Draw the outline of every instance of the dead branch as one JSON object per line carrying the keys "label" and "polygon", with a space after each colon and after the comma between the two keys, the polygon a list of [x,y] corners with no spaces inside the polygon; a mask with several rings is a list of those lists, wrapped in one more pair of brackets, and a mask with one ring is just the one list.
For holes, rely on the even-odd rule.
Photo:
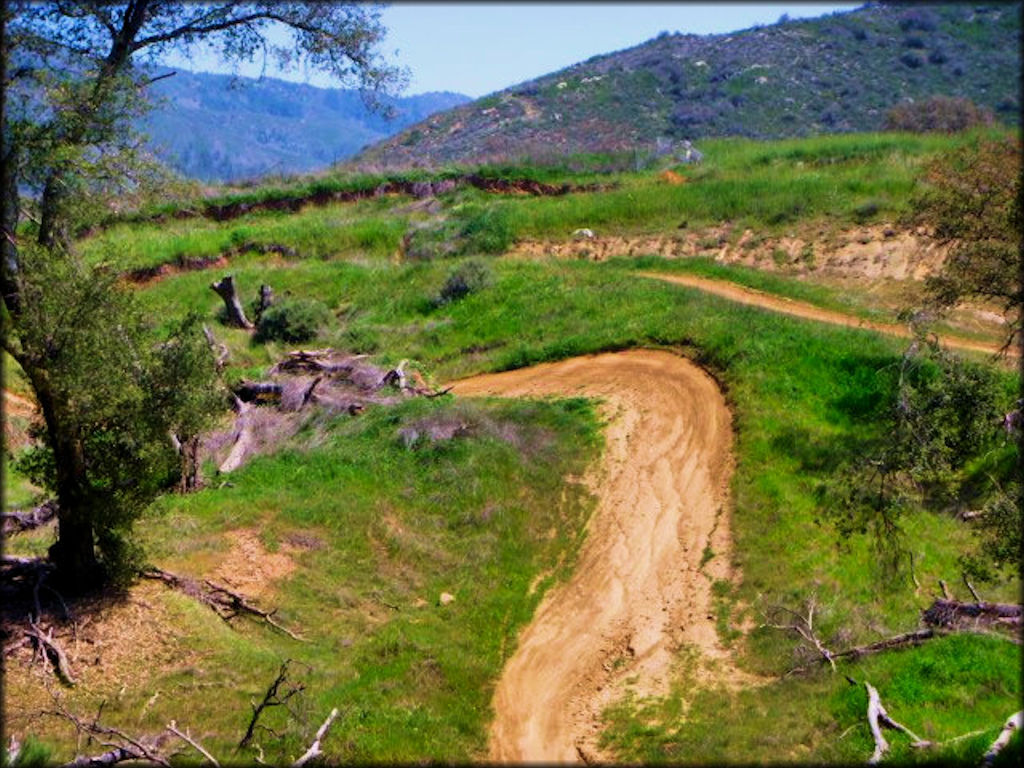
{"label": "dead branch", "polygon": [[234,394],[242,401],[247,403],[262,401],[268,399],[280,399],[283,391],[283,386],[280,382],[270,381],[259,381],[243,380],[234,390]]}
{"label": "dead branch", "polygon": [[893,649],[919,645],[927,640],[939,636],[934,629],[928,628],[899,635],[869,644],[856,647],[831,654],[832,659],[847,658],[857,658]]}
{"label": "dead branch", "polygon": [[251,413],[254,406],[244,403],[236,397],[235,399],[238,409],[238,416],[236,420],[236,436],[230,452],[218,469],[218,473],[228,473],[238,468],[242,463],[246,454],[250,449],[254,439],[252,422],[253,418]]}
{"label": "dead branch", "polygon": [[253,714],[245,734],[239,743],[239,748],[244,748],[251,742],[260,717],[265,710],[272,707],[285,705],[288,700],[305,690],[305,685],[301,683],[293,684],[282,694],[280,689],[287,681],[291,659],[286,659],[281,665],[276,677],[265,693],[261,702],[257,705],[253,704]]}
{"label": "dead branch", "polygon": [[906,727],[892,719],[888,714],[883,705],[877,690],[866,680],[864,684],[868,694],[868,706],[867,715],[869,724],[875,744],[875,748],[868,763],[872,765],[877,764],[889,749],[889,745],[882,733],[881,725],[904,733],[912,739],[913,745],[918,747],[929,746],[930,742],[923,740]]}
{"label": "dead branch", "polygon": [[992,624],[1018,628],[1021,624],[1021,604],[990,603],[982,601],[974,603],[966,603],[954,600],[936,599],[930,607],[923,612],[923,620],[928,626],[949,628],[968,623],[975,624]]}
{"label": "dead branch", "polygon": [[44,656],[47,660],[52,662],[57,675],[61,682],[70,687],[76,686],[76,681],[71,673],[67,657],[63,650],[52,638],[52,630],[48,633],[44,633],[37,623],[29,617],[29,628],[24,630],[25,635],[35,641],[36,650]]}
{"label": "dead branch", "polygon": [[794,632],[818,653],[824,661],[828,661],[834,672],[836,668],[833,654],[820,640],[815,633],[813,625],[815,611],[817,607],[816,600],[813,596],[806,601],[807,612],[805,616],[782,606],[777,606],[770,612],[774,617],[783,614],[793,617],[794,622],[786,624],[765,622],[762,626],[773,629]]}
{"label": "dead branch", "polygon": [[1013,735],[1014,731],[1019,730],[1024,724],[1024,711],[1018,711],[1012,715],[1006,720],[1000,733],[996,739],[983,756],[981,765],[988,766],[992,765],[1000,752],[1007,746]]}
{"label": "dead branch", "polygon": [[947,600],[953,600],[947,585],[945,581],[939,578],[939,584],[942,590],[943,597]]}
{"label": "dead branch", "polygon": [[204,748],[189,735],[187,730],[183,733],[178,729],[173,719],[166,727],[169,732],[177,736],[190,745],[206,758],[215,768],[219,768],[219,762]]}
{"label": "dead branch", "polygon": [[215,356],[217,372],[223,370],[230,357],[230,352],[227,346],[217,340],[208,326],[205,324],[202,326],[204,335],[211,350]]}
{"label": "dead branch", "polygon": [[51,499],[28,511],[13,510],[9,512],[0,513],[0,519],[2,519],[2,533],[6,536],[37,528],[56,518],[58,510],[56,499]]}
{"label": "dead branch", "polygon": [[91,723],[83,720],[66,709],[55,696],[58,710],[55,714],[71,722],[79,732],[98,737],[115,737],[120,743],[98,740],[101,745],[110,749],[105,753],[94,756],[81,756],[66,764],[63,768],[86,768],[90,766],[100,766],[111,765],[128,760],[145,760],[169,768],[170,764],[167,759],[155,751],[159,746],[160,738],[134,738],[115,728],[103,725],[99,721],[99,713]]}
{"label": "dead branch", "polygon": [[307,751],[297,760],[293,764],[293,768],[299,768],[312,759],[316,758],[322,754],[321,743],[327,732],[339,713],[338,709],[335,707],[316,733],[315,739]]}
{"label": "dead branch", "polygon": [[964,583],[967,587],[976,602],[979,603],[983,602],[974,587],[968,579],[966,573],[962,573],[962,579]]}
{"label": "dead branch", "polygon": [[274,611],[267,612],[252,604],[247,597],[224,586],[205,579],[202,582],[165,571],[159,568],[152,567],[143,572],[143,577],[159,580],[170,587],[204,603],[227,622],[239,614],[248,614],[259,618],[277,630],[300,642],[305,642],[304,638],[297,635],[276,621],[273,617]]}

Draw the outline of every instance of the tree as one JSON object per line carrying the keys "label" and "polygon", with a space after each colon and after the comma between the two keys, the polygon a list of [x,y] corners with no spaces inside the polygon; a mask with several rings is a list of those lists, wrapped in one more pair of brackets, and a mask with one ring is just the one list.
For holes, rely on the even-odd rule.
{"label": "tree", "polygon": [[[258,54],[287,66],[301,63],[362,87],[367,98],[402,81],[402,72],[384,64],[375,50],[384,35],[377,6],[353,4],[253,2],[181,3],[162,0],[50,2],[0,1],[0,187],[3,191],[0,285],[3,346],[20,365],[39,402],[44,449],[32,458],[34,476],[55,491],[59,509],[58,539],[50,554],[65,582],[84,586],[127,560],[127,534],[140,509],[168,480],[171,436],[192,438],[208,405],[209,370],[198,351],[195,323],[179,325],[162,347],[155,345],[152,332],[126,290],[118,289],[114,274],[79,263],[70,238],[77,227],[115,196],[137,192],[161,180],[155,164],[144,161],[140,139],[132,133],[132,118],[146,107],[147,64],[171,50],[214,49],[225,62],[252,61]],[[184,397],[174,389],[195,384],[197,395]],[[276,26],[289,38],[277,43],[270,33]]]}
{"label": "tree", "polygon": [[932,306],[943,312],[968,298],[999,302],[1007,318],[1006,347],[1018,339],[1021,332],[1021,311],[1024,304],[1021,275],[1022,216],[1020,195],[1021,145],[1019,137],[1007,137],[995,139],[981,138],[966,145],[957,152],[936,159],[928,169],[926,176],[927,190],[915,201],[916,219],[934,228],[936,238],[950,247],[943,270],[926,281]]}

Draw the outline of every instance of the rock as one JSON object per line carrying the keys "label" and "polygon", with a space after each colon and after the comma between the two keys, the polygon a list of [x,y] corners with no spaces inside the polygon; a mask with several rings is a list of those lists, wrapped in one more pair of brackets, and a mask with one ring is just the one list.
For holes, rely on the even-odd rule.
{"label": "rock", "polygon": [[586,228],[581,228],[573,231],[572,236],[577,239],[593,239],[595,235],[592,229]]}
{"label": "rock", "polygon": [[439,605],[447,605],[455,601],[455,597],[451,594],[447,592],[442,592],[439,598]]}

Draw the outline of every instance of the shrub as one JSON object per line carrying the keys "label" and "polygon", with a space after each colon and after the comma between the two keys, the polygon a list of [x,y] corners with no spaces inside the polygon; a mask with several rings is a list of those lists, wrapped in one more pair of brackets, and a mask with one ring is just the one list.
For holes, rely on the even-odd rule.
{"label": "shrub", "polygon": [[976,105],[967,98],[936,96],[920,102],[899,104],[891,109],[886,115],[885,130],[901,131],[917,133],[958,133],[975,126],[992,124],[994,118],[992,112]]}
{"label": "shrub", "polygon": [[899,57],[900,62],[909,68],[914,69],[921,67],[924,61],[920,54],[910,51],[908,51]]}
{"label": "shrub", "polygon": [[460,234],[464,241],[461,251],[465,253],[480,253],[501,254],[510,248],[514,241],[514,230],[507,211],[504,207],[490,206],[478,211],[469,212],[462,227]]}
{"label": "shrub", "polygon": [[899,17],[898,24],[901,31],[907,32],[912,30],[925,31],[934,31],[937,26],[936,16],[930,10],[924,9],[913,9],[905,12]]}
{"label": "shrub", "polygon": [[928,58],[929,62],[936,65],[945,63],[948,59],[947,55],[940,49],[934,49],[929,53]]}
{"label": "shrub", "polygon": [[483,262],[476,260],[467,260],[456,267],[448,277],[434,302],[435,306],[442,306],[459,300],[470,294],[485,288],[491,281],[491,275],[489,267]]}
{"label": "shrub", "polygon": [[925,48],[925,42],[920,36],[914,35],[907,35],[903,41],[903,46],[907,48],[916,49],[921,49]]}
{"label": "shrub", "polygon": [[326,324],[330,316],[329,309],[322,303],[313,299],[285,299],[267,309],[261,317],[256,329],[255,341],[264,342],[273,340],[293,343],[309,341],[317,335],[321,327]]}

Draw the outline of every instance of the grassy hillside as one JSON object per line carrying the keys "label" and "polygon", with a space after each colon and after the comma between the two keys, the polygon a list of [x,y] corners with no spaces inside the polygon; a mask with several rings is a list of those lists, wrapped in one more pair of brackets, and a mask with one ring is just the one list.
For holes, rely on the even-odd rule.
{"label": "grassy hillside", "polygon": [[[799,227],[835,229],[866,220],[895,221],[929,157],[973,138],[856,135],[765,143],[746,140],[709,141],[707,160],[683,185],[668,184],[655,171],[607,176],[616,187],[554,196],[500,195],[469,186],[449,189],[434,200],[396,194],[288,211],[258,211],[220,222],[204,218],[117,224],[78,243],[86,258],[123,270],[225,255],[211,270],[176,271],[130,286],[160,327],[195,309],[232,352],[225,378],[258,377],[291,346],[254,343],[248,333],[223,327],[210,282],[230,270],[246,301],[266,282],[280,295],[318,298],[331,309],[330,321],[310,344],[369,354],[382,365],[406,360],[438,381],[606,350],[647,347],[683,353],[715,373],[734,413],[733,564],[739,577],[714,584],[719,636],[759,685],[737,690],[721,684],[682,647],[669,696],[621,703],[606,714],[605,744],[622,761],[861,762],[872,752],[863,686],[849,686],[842,673],[877,686],[891,715],[935,742],[982,731],[926,755],[975,762],[1020,700],[1020,648],[1000,637],[964,634],[859,662],[787,675],[798,660],[792,636],[758,626],[768,605],[819,601],[818,634],[836,649],[914,629],[942,578],[959,591],[959,555],[979,546],[970,525],[950,514],[910,511],[902,521],[914,573],[885,571],[870,534],[840,539],[823,495],[838,474],[884,439],[893,378],[906,344],[875,333],[791,318],[638,276],[637,269],[702,271],[822,305],[871,310],[872,296],[711,262],[668,260],[651,253],[607,261],[506,257],[520,238],[569,239],[574,228],[591,225],[604,234],[671,231],[737,220],[769,238]],[[268,762],[295,759],[332,706],[342,710],[323,747],[332,761],[482,760],[494,681],[545,588],[570,569],[594,500],[580,481],[599,453],[602,426],[591,403],[575,399],[539,402],[478,401],[448,397],[372,407],[360,416],[313,414],[299,433],[228,478],[193,495],[164,497],[139,526],[151,560],[169,570],[248,584],[306,644],[239,619],[228,625],[193,600],[148,583],[89,616],[121,635],[80,661],[83,681],[63,702],[91,715],[105,699],[104,719],[134,732],[156,731],[174,717],[219,754],[228,754],[249,719],[248,700],[259,697],[285,658],[294,659],[307,688],[294,714],[278,710],[268,724],[287,736],[262,740]],[[42,738],[60,758],[72,755],[76,738],[66,722],[38,714],[53,707],[39,678],[18,660],[8,666],[4,704],[7,727]],[[453,272],[472,260],[485,275],[465,297],[438,301]],[[401,242],[413,226],[452,240],[458,247],[403,255]],[[406,444],[399,430],[426,423],[464,426],[457,438]],[[986,599],[1016,599],[1020,578],[1008,572],[980,587]],[[46,530],[12,539],[12,551],[41,553],[53,534]],[[983,465],[1013,467],[1017,446],[1004,441]],[[998,373],[1007,408],[1021,385],[1017,372]],[[247,241],[289,249],[239,249]]]}
{"label": "grassy hillside", "polygon": [[361,167],[399,167],[504,158],[564,156],[576,152],[652,152],[658,139],[696,139],[734,135],[769,138],[882,129],[889,108],[935,95],[964,97],[995,112],[1002,122],[1018,124],[1020,111],[1020,5],[932,5],[872,4],[853,11],[811,20],[787,21],[725,35],[701,36],[667,32],[637,47],[601,56],[438,114],[359,154],[354,162]]}

